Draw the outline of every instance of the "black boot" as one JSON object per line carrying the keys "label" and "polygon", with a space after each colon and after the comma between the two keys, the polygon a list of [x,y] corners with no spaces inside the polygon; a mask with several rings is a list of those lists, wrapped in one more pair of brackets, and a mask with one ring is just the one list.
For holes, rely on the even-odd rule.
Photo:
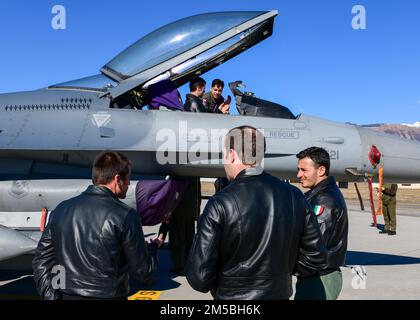
{"label": "black boot", "polygon": [[396,235],[396,231],[388,231],[388,235]]}

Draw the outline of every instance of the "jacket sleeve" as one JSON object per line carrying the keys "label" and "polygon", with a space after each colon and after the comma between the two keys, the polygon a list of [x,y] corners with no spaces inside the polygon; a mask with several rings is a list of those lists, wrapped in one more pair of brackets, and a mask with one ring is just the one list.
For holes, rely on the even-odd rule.
{"label": "jacket sleeve", "polygon": [[316,274],[326,266],[327,262],[327,256],[326,249],[316,217],[310,206],[304,198],[298,199],[294,194],[298,207],[295,209],[304,211],[304,224],[299,246],[298,261],[294,272],[297,277],[307,277]]}
{"label": "jacket sleeve", "polygon": [[199,220],[198,219],[200,215],[201,209],[201,185],[200,178],[197,178],[195,182],[197,187],[197,193],[196,197],[197,201],[197,206],[195,220]]}
{"label": "jacket sleeve", "polygon": [[199,105],[196,101],[192,100],[194,101],[191,101],[190,110],[190,112],[201,112],[201,110]]}
{"label": "jacket sleeve", "polygon": [[317,218],[318,224],[320,228],[322,237],[323,237],[326,247],[329,248],[330,239],[333,239],[334,235],[335,229],[339,220],[342,220],[343,210],[340,210],[336,204],[335,200],[331,196],[325,195],[319,195],[311,207],[319,206],[322,207],[323,211]]}
{"label": "jacket sleeve", "polygon": [[188,260],[186,274],[187,279],[192,288],[201,292],[207,292],[216,286],[220,244],[221,238],[221,207],[215,199],[210,199],[199,219],[196,236],[195,236]]}
{"label": "jacket sleeve", "polygon": [[55,264],[55,254],[51,234],[50,223],[48,223],[42,235],[37,247],[34,258],[32,262],[33,271],[34,279],[36,286],[38,292],[44,300],[57,300],[61,298],[61,294],[58,290],[54,290],[52,286],[52,270]]}
{"label": "jacket sleeve", "polygon": [[156,247],[150,246],[150,253],[145,241],[141,223],[138,215],[134,210],[130,210],[124,222],[124,231],[122,241],[123,252],[129,267],[129,273],[143,283],[149,281],[151,276],[157,269]]}
{"label": "jacket sleeve", "polygon": [[325,240],[328,250],[328,264],[336,265],[338,264],[342,265],[345,261],[343,259],[340,263],[339,255],[336,254],[344,249],[342,248],[347,249],[348,225],[348,220],[347,211],[343,209],[337,208],[332,209],[332,216],[334,217],[332,220],[331,230],[329,232],[329,238]]}
{"label": "jacket sleeve", "polygon": [[343,242],[346,242],[347,236],[348,225],[347,212],[346,208],[340,208],[337,204],[334,199],[329,196],[319,196],[317,200],[317,204],[323,207],[324,211],[321,215],[317,217],[318,223],[320,227],[322,235],[329,252],[335,252],[337,248],[341,248],[343,246]]}

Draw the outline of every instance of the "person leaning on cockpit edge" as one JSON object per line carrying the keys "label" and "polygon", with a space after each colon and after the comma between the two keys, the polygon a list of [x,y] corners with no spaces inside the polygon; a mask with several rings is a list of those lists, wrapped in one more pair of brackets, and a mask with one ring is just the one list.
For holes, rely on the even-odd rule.
{"label": "person leaning on cockpit edge", "polygon": [[[37,289],[42,298],[47,300],[126,299],[129,293],[129,274],[141,281],[149,282],[151,274],[157,269],[156,244],[146,245],[139,216],[136,211],[119,200],[125,198],[130,183],[131,163],[122,153],[106,151],[97,156],[94,162],[92,173],[92,180],[94,184],[90,186],[81,195],[60,203],[53,212],[39,242],[32,265]],[[54,267],[59,267],[59,273],[54,275]],[[53,279],[61,275],[59,284]]]}
{"label": "person leaning on cockpit edge", "polygon": [[212,113],[229,114],[230,103],[231,101],[231,96],[228,97],[226,101],[222,95],[224,87],[224,82],[219,79],[213,79],[212,84],[210,92],[205,93],[203,97],[203,104],[206,108],[207,112]]}
{"label": "person leaning on cockpit edge", "polygon": [[190,93],[186,95],[186,100],[184,106],[185,111],[190,112],[203,112],[203,113],[207,112],[202,99],[205,92],[206,82],[203,78],[199,77],[197,77],[192,80],[189,82]]}
{"label": "person leaning on cockpit edge", "polygon": [[303,195],[297,188],[285,183],[263,171],[262,165],[265,149],[265,139],[261,132],[252,127],[242,126],[231,130],[226,136],[223,150],[226,175],[231,181],[229,185],[210,199],[201,215],[187,265],[187,281],[197,291],[206,292],[210,291],[215,299],[226,300],[275,299],[289,299],[292,294],[292,274],[307,276],[318,273],[326,264],[326,254],[325,247],[318,224]]}

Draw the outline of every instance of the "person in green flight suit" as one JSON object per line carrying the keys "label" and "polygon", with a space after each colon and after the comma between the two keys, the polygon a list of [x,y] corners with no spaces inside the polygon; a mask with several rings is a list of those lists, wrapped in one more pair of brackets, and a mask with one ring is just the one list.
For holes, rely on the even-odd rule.
{"label": "person in green flight suit", "polygon": [[222,94],[224,86],[224,82],[219,79],[214,79],[212,82],[211,91],[204,94],[203,99],[203,104],[206,110],[206,112],[210,113],[229,114],[229,110],[230,106],[231,98],[229,95],[226,101]]}
{"label": "person in green flight suit", "polygon": [[382,201],[383,209],[383,215],[385,223],[384,231],[380,231],[380,233],[386,233],[389,235],[396,235],[396,228],[397,224],[396,219],[396,196],[398,185],[396,184],[392,184],[386,183],[383,187]]}

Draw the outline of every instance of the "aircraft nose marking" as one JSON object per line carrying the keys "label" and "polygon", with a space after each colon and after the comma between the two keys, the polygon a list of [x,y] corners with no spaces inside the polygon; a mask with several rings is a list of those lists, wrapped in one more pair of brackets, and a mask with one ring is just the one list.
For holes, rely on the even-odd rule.
{"label": "aircraft nose marking", "polygon": [[15,198],[19,199],[22,198],[28,194],[28,190],[29,190],[27,181],[14,181],[10,189],[9,190],[9,195],[10,195]]}
{"label": "aircraft nose marking", "polygon": [[93,124],[97,126],[98,128],[106,126],[111,120],[111,115],[106,113],[96,113],[98,114],[93,114],[92,119]]}

